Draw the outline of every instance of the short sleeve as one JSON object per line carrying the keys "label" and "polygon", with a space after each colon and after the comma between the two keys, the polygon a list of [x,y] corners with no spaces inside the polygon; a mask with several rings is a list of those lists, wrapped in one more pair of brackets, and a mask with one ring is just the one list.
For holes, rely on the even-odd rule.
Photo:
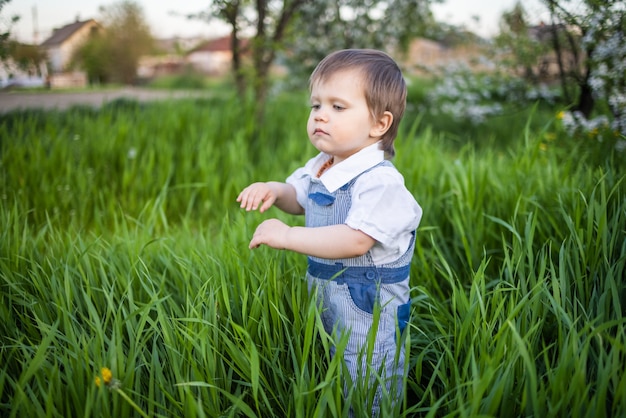
{"label": "short sleeve", "polygon": [[286,183],[291,185],[295,188],[296,192],[296,197],[297,201],[302,208],[306,208],[308,196],[307,195],[311,179],[307,169],[304,168],[306,167],[302,167],[297,169],[286,179]]}
{"label": "short sleeve", "polygon": [[352,189],[352,205],[345,222],[350,227],[364,232],[382,244],[390,252],[400,254],[404,252],[409,245],[413,231],[418,227],[423,211],[413,196],[405,186],[403,176],[393,167],[381,167],[365,173],[358,178]]}

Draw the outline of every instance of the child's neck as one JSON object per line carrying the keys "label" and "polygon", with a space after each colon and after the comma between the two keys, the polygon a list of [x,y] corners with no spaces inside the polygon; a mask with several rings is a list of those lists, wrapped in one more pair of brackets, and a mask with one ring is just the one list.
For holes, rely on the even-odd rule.
{"label": "child's neck", "polygon": [[322,176],[321,175],[333,165],[334,161],[334,157],[332,155],[320,168],[317,173],[316,177],[318,178]]}

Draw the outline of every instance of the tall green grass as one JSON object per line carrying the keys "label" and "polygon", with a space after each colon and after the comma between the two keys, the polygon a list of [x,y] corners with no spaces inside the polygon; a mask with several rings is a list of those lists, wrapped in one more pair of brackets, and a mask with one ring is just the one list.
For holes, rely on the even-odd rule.
{"label": "tall green grass", "polygon": [[[307,294],[303,256],[262,248],[251,252],[246,246],[257,223],[272,215],[294,224],[303,220],[274,211],[269,214],[241,213],[234,200],[240,189],[252,181],[282,179],[316,152],[305,139],[306,101],[302,95],[276,97],[266,108],[267,122],[261,127],[251,125],[251,111],[234,100],[222,98],[142,105],[121,100],[99,110],[76,108],[66,112],[22,112],[3,116],[0,126],[0,416],[141,416],[134,404],[147,416],[237,416],[347,416],[350,405],[365,405],[369,395],[356,387],[344,398],[340,358],[329,358],[330,340],[319,324],[317,307]],[[529,123],[496,148],[462,145],[430,129],[424,121],[410,117],[402,125],[395,162],[424,211],[411,272],[413,311],[409,332],[409,366],[404,404],[394,407],[385,402],[384,416],[626,416],[625,337],[626,189],[623,166],[608,157],[601,165],[561,137],[545,150],[541,139],[552,126]],[[109,367],[120,384],[119,389],[95,386],[100,367]]]}

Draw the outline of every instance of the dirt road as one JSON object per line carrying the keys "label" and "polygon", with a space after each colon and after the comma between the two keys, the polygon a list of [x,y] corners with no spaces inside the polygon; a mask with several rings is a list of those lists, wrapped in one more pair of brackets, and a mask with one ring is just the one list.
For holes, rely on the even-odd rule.
{"label": "dirt road", "polygon": [[97,107],[107,102],[118,99],[123,98],[131,99],[139,101],[147,101],[208,96],[208,92],[152,90],[130,87],[113,90],[70,92],[0,92],[0,114],[19,109],[56,109],[63,110],[75,105],[86,105]]}

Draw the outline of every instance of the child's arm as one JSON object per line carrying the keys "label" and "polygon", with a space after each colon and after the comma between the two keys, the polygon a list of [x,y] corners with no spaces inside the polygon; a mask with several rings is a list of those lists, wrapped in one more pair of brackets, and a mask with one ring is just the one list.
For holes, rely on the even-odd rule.
{"label": "child's arm", "polygon": [[373,238],[361,231],[353,229],[345,224],[341,224],[319,227],[291,227],[276,219],[268,219],[258,226],[250,243],[250,248],[256,248],[263,244],[278,249],[285,249],[312,256],[329,259],[357,257],[364,254],[376,243]]}
{"label": "child's arm", "polygon": [[280,209],[286,213],[298,215],[303,214],[304,210],[297,201],[295,188],[291,184],[276,182],[258,182],[250,185],[243,190],[235,200],[241,203],[239,207],[244,208],[248,211],[258,209],[262,213],[270,208],[274,204]]}

